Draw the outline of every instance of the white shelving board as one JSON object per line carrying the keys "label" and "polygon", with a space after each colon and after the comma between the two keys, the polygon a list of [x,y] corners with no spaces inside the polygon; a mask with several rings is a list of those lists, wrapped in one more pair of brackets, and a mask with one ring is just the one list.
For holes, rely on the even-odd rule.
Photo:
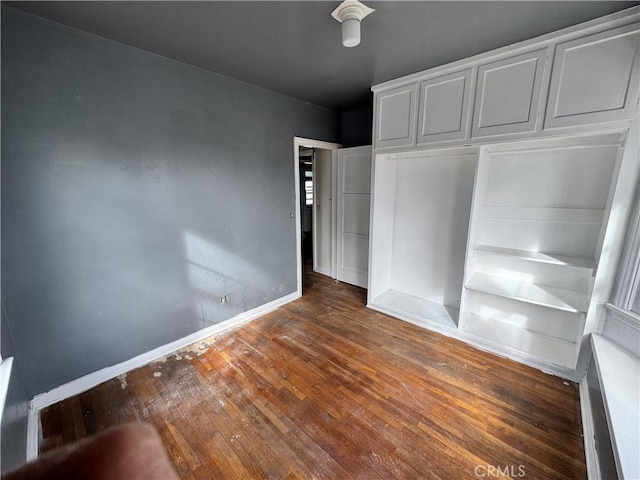
{"label": "white shelving board", "polygon": [[553,337],[495,320],[473,314],[469,314],[465,317],[462,330],[465,334],[476,337],[482,341],[494,345],[499,350],[507,349],[511,351],[520,352],[529,357],[547,364],[551,364],[573,370],[577,356],[577,344],[568,341]]}
{"label": "white shelving board", "polygon": [[592,340],[593,352],[603,397],[618,473],[622,479],[640,479],[640,359],[605,337],[593,333]]}
{"label": "white shelving board", "polygon": [[585,312],[588,307],[588,296],[582,292],[576,292],[559,288],[524,282],[504,277],[494,276],[477,273],[466,283],[466,288],[480,292],[512,299],[573,313]]}
{"label": "white shelving board", "polygon": [[447,306],[405,293],[394,290],[389,290],[372,300],[372,304],[402,315],[411,319],[413,323],[424,324],[430,322],[442,325],[446,327],[456,328],[459,312],[457,309]]}
{"label": "white shelving board", "polygon": [[515,249],[484,245],[480,245],[475,248],[475,252],[482,254],[486,254],[502,256],[553,265],[577,267],[592,270],[596,267],[594,258],[576,257],[533,251]]}

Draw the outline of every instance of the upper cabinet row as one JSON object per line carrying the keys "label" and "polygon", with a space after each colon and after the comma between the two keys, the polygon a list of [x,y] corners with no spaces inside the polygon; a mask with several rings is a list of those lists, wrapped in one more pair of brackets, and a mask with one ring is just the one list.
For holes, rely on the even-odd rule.
{"label": "upper cabinet row", "polygon": [[638,101],[639,79],[640,22],[629,24],[594,33],[593,28],[567,35],[532,42],[509,52],[505,50],[482,55],[460,63],[452,69],[430,71],[374,87],[376,115],[374,139],[376,149],[403,148],[442,142],[458,142],[500,136],[525,136],[539,132],[563,131],[574,127],[632,119]]}

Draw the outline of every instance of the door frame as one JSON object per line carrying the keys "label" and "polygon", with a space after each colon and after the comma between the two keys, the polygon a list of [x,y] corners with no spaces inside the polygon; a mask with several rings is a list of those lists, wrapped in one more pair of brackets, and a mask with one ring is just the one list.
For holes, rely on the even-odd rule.
{"label": "door frame", "polygon": [[[336,205],[337,179],[336,175],[337,171],[337,151],[341,148],[341,144],[322,141],[300,137],[294,137],[294,169],[295,191],[295,207],[296,249],[297,287],[297,297],[302,296],[302,255],[301,242],[302,238],[301,225],[301,212],[300,208],[301,196],[299,157],[299,147],[315,148],[328,150],[332,150],[332,200],[332,232],[335,233],[336,223]],[[336,247],[336,235],[332,233],[332,256],[331,274],[334,279],[337,266],[335,255]],[[313,242],[314,260],[314,264],[316,256],[316,241]],[[315,237],[315,212],[314,210],[313,225],[314,235]],[[314,208],[315,210],[315,194],[314,196]],[[315,188],[315,176],[314,178],[314,190]]]}

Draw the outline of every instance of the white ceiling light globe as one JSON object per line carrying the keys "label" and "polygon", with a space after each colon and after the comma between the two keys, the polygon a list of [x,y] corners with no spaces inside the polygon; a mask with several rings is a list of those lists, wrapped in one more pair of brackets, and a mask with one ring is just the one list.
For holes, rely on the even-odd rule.
{"label": "white ceiling light globe", "polygon": [[354,18],[352,19],[348,19],[343,21],[342,26],[342,42],[345,47],[354,47],[359,45],[361,37],[360,32],[360,21]]}
{"label": "white ceiling light globe", "polygon": [[360,44],[361,35],[360,32],[360,21],[375,10],[368,7],[357,0],[344,0],[331,14],[333,18],[342,23],[342,42],[345,47],[354,47]]}

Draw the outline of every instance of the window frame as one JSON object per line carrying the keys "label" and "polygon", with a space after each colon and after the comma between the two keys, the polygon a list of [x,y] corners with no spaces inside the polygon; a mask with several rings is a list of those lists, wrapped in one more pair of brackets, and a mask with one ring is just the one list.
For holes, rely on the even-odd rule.
{"label": "window frame", "polygon": [[640,192],[636,191],[633,210],[631,215],[623,252],[620,261],[617,286],[612,303],[621,309],[640,314],[640,280]]}

